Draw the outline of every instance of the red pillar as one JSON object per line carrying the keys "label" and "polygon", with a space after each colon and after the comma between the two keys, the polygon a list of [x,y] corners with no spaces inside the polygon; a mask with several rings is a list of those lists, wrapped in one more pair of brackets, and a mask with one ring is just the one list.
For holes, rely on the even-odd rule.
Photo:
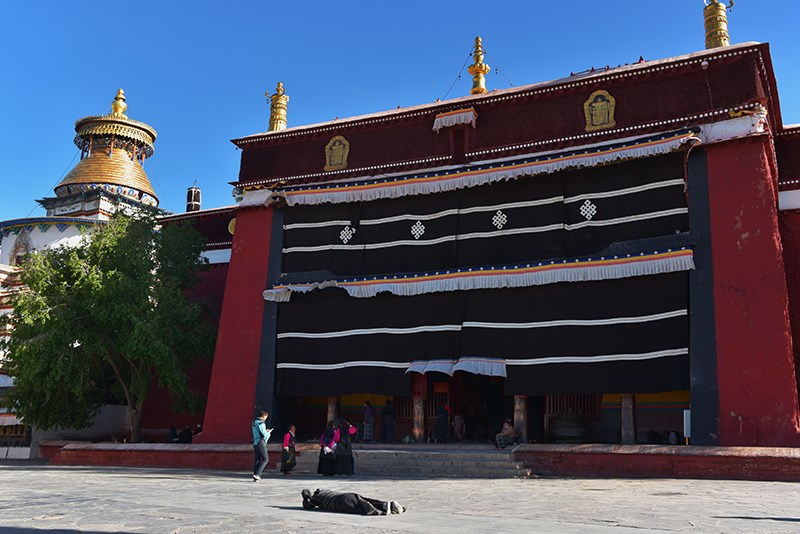
{"label": "red pillar", "polygon": [[800,444],[798,437],[800,422],[788,306],[788,298],[777,213],[777,184],[769,163],[771,157],[765,136],[707,146],[711,228],[720,425],[720,445],[792,446]]}
{"label": "red pillar", "polygon": [[202,433],[196,441],[206,443],[247,443],[251,438],[251,419],[253,415],[259,362],[264,304],[262,293],[266,287],[273,208],[243,208],[236,212],[236,225],[232,243],[232,251],[223,299],[222,310]]}

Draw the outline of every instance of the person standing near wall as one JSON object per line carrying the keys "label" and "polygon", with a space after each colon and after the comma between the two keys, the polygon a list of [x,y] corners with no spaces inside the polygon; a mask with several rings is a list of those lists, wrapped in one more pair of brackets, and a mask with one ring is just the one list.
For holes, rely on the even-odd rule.
{"label": "person standing near wall", "polygon": [[261,480],[261,476],[268,462],[268,456],[267,443],[270,437],[272,430],[271,428],[266,428],[266,421],[269,415],[267,411],[261,410],[260,415],[255,418],[252,425],[254,454],[254,459],[253,480],[257,482]]}
{"label": "person standing near wall", "polygon": [[363,443],[373,443],[375,439],[375,423],[374,410],[369,400],[364,401],[364,418],[363,423],[364,427],[362,439]]}
{"label": "person standing near wall", "polygon": [[387,399],[382,411],[381,441],[388,443],[392,443],[394,440],[395,412],[391,399]]}

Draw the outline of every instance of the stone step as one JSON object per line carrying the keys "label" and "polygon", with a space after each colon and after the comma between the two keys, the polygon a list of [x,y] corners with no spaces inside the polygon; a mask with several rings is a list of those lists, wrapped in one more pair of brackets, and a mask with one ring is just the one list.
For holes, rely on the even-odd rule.
{"label": "stone step", "polygon": [[[402,477],[433,477],[506,478],[529,477],[531,472],[522,463],[512,461],[510,452],[502,451],[431,451],[363,450],[356,449],[354,453],[355,475]],[[302,452],[297,458],[298,463],[295,469],[296,474],[316,474],[318,459],[318,449],[308,449]]]}

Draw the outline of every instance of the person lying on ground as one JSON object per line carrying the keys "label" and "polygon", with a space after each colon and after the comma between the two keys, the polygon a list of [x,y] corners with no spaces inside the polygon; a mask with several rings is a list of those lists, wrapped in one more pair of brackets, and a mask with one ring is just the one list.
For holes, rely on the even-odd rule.
{"label": "person lying on ground", "polygon": [[378,515],[399,514],[405,512],[406,508],[402,506],[396,501],[387,501],[369,498],[355,493],[316,489],[313,494],[307,489],[303,489],[301,493],[303,500],[303,509],[312,510],[316,508],[326,511],[364,515]]}

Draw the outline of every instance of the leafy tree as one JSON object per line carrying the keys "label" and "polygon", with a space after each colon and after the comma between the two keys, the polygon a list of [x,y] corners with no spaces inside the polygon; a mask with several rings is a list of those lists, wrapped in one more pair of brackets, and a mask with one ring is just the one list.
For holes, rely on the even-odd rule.
{"label": "leafy tree", "polygon": [[147,211],[133,216],[115,216],[106,224],[96,226],[79,245],[32,253],[25,263],[21,281],[28,287],[13,298],[12,333],[5,343],[7,354],[4,369],[14,377],[14,386],[2,401],[28,423],[43,428],[82,428],[89,425],[102,405],[112,399],[128,405],[132,442],[141,440],[141,417],[144,400],[152,384],[169,391],[175,409],[195,409],[200,399],[188,386],[186,368],[199,356],[211,356],[215,332],[199,304],[186,298],[187,291],[199,281],[198,274],[207,263],[201,256],[203,238],[189,226],[170,224],[156,231],[155,213]]}

